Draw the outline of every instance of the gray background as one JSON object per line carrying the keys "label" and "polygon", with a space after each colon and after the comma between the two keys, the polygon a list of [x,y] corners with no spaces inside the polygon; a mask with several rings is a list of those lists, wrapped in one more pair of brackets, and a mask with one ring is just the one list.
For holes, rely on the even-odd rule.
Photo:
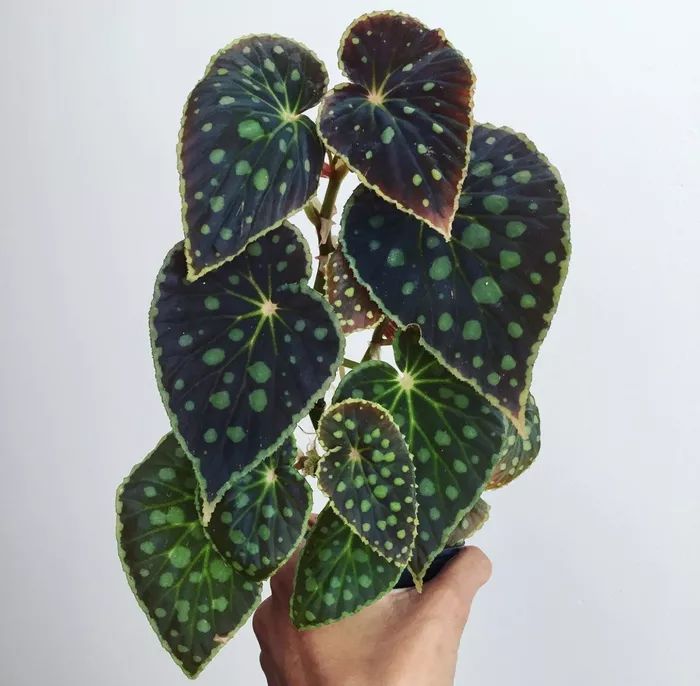
{"label": "gray background", "polygon": [[[690,686],[699,683],[700,581],[697,428],[700,418],[697,365],[700,351],[699,99],[695,2],[596,1],[404,2],[395,5],[447,30],[449,38],[469,56],[477,73],[476,118],[524,130],[560,168],[571,195],[574,256],[558,314],[536,366],[534,388],[543,417],[544,445],[537,465],[513,486],[490,497],[494,514],[477,541],[494,560],[494,578],[478,598],[462,647],[457,684]],[[338,37],[355,15],[387,4],[370,2],[100,1],[2,1],[0,13],[2,278],[2,468],[0,594],[0,682],[6,686],[179,684],[187,682],[160,647],[131,595],[117,561],[112,497],[119,481],[169,428],[154,383],[145,319],[154,277],[165,251],[181,237],[175,146],[182,103],[213,53],[236,36],[252,32],[278,32],[303,40],[327,62],[333,83],[339,80],[335,59]],[[201,684],[261,686],[256,644],[248,626],[204,672]]]}

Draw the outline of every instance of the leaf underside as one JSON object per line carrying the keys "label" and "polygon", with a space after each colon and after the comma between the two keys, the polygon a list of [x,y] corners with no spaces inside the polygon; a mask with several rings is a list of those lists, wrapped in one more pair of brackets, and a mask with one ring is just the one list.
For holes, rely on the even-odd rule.
{"label": "leaf underside", "polygon": [[469,171],[462,192],[450,242],[441,239],[423,223],[398,210],[364,187],[357,188],[346,207],[340,239],[344,251],[357,277],[383,309],[400,325],[419,324],[423,342],[450,370],[473,385],[522,429],[533,363],[555,310],[566,269],[569,253],[567,200],[557,172],[524,136],[503,128],[482,125],[475,127]]}
{"label": "leaf underside", "polygon": [[353,614],[382,597],[394,587],[401,573],[401,567],[386,560],[364,543],[343,521],[328,504],[321,513],[304,547],[298,564],[291,604],[291,616],[295,626],[301,629],[307,629],[331,623]]}
{"label": "leaf underside", "polygon": [[416,332],[410,329],[398,335],[394,342],[394,352],[399,372],[389,364],[379,361],[366,362],[351,370],[340,383],[333,400],[337,402],[349,398],[360,398],[376,402],[388,410],[402,431],[414,460],[417,488],[418,514],[418,532],[410,567],[419,585],[432,561],[443,548],[449,536],[479,497],[503,448],[507,420],[469,385],[455,377],[418,343]]}
{"label": "leaf underside", "polygon": [[196,278],[242,250],[248,240],[273,226],[303,206],[316,190],[325,152],[313,122],[301,113],[318,103],[327,86],[327,74],[322,63],[304,46],[280,36],[260,35],[240,39],[218,53],[212,60],[204,77],[189,96],[183,119],[179,152],[189,278]]}
{"label": "leaf underside", "polygon": [[173,427],[193,460],[206,497],[211,502],[222,496],[234,478],[239,477],[278,447],[334,378],[342,355],[343,343],[337,320],[326,300],[305,284],[310,274],[309,251],[301,234],[287,222],[250,243],[244,253],[193,283],[186,282],[184,258],[181,243],[169,254],[158,277],[151,315],[153,353],[162,393]]}
{"label": "leaf underside", "polygon": [[447,547],[459,545],[472,536],[482,528],[489,518],[490,508],[487,502],[480,498],[464,517],[452,533],[446,544]]}
{"label": "leaf underside", "polygon": [[468,144],[472,123],[472,101],[474,76],[467,60],[451,46],[440,30],[431,30],[412,17],[391,12],[383,12],[363,16],[351,25],[341,41],[340,67],[352,82],[338,85],[323,98],[319,115],[319,129],[325,141],[365,183],[402,209],[420,218],[445,235],[449,234],[468,159]]}
{"label": "leaf underside", "polygon": [[487,486],[488,489],[495,489],[505,486],[516,478],[532,465],[540,450],[540,422],[539,411],[531,394],[528,400],[525,415],[525,431],[523,436],[512,428],[509,431],[506,441],[506,451],[494,468],[491,478]]}
{"label": "leaf underside", "polygon": [[312,506],[312,491],[306,480],[294,466],[297,450],[291,437],[272,455],[261,462],[252,470],[236,481],[215,509],[206,531],[218,550],[229,562],[234,569],[255,580],[263,580],[279,569],[293,553],[304,534]]}
{"label": "leaf underside", "polygon": [[122,561],[132,589],[164,646],[188,676],[195,676],[250,615],[260,601],[261,585],[235,573],[209,541],[200,522],[196,497],[197,486],[192,466],[173,434],[169,434],[123,483],[117,494],[118,539]]}
{"label": "leaf underside", "polygon": [[331,304],[340,320],[343,333],[349,334],[361,330],[374,327],[382,317],[381,311],[372,301],[366,288],[359,283],[355,277],[343,254],[340,250],[336,250],[330,255],[326,265],[326,272],[325,287],[327,299]]}
{"label": "leaf underside", "polygon": [[415,475],[412,460],[402,434],[387,411],[379,405],[363,400],[349,399],[329,407],[321,419],[318,430],[319,443],[329,452],[318,462],[317,473],[319,486],[329,497],[334,510],[360,538],[382,556],[404,565],[409,561],[416,532],[416,500]]}

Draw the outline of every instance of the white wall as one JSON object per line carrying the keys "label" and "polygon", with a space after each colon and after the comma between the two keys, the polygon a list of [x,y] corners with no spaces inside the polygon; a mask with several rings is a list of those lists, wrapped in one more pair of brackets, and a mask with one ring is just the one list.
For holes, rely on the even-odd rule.
{"label": "white wall", "polygon": [[[544,446],[537,465],[513,486],[492,496],[493,516],[477,540],[494,560],[494,577],[477,602],[463,645],[457,684],[576,686],[690,686],[700,683],[700,577],[697,427],[700,420],[700,226],[698,211],[700,166],[697,4],[688,0],[542,0],[486,2],[406,2],[394,6],[442,27],[471,60],[478,76],[476,117],[525,131],[560,168],[570,192],[574,254],[558,315],[536,366],[534,387],[543,417]],[[3,539],[0,572],[0,681],[9,686],[111,686],[186,683],[159,645],[127,587],[115,553],[113,499],[116,484],[169,428],[154,385],[145,318],[154,276],[166,249],[181,237],[175,143],[182,103],[213,52],[239,34],[273,31],[301,39],[323,57],[337,82],[336,42],[348,22],[363,11],[388,6],[351,0],[312,2],[3,0],[0,10],[0,195],[3,277],[0,345],[2,374],[0,531]],[[203,673],[201,684],[261,686],[254,637],[247,627]]]}

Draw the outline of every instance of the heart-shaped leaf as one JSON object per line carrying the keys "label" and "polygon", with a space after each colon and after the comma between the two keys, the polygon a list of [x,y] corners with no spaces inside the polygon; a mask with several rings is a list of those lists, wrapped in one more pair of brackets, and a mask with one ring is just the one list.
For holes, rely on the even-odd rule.
{"label": "heart-shaped leaf", "polygon": [[261,585],[236,573],[216,550],[206,535],[199,516],[196,492],[197,486],[192,466],[173,434],[169,434],[143,462],[138,465],[120,487],[117,496],[117,532],[120,556],[131,587],[162,644],[188,676],[195,677],[216,653],[245,622],[260,601]]}
{"label": "heart-shaped leaf", "polygon": [[254,467],[256,463],[279,447],[332,381],[342,358],[343,342],[337,319],[326,300],[306,284],[311,270],[308,248],[299,231],[287,223],[250,243],[244,253],[203,278],[189,284],[181,243],[169,254],[158,277],[151,315],[152,343],[158,379],[171,422],[193,462],[209,506],[225,493],[232,480]]}
{"label": "heart-shaped leaf", "polygon": [[469,385],[454,376],[420,345],[415,331],[407,330],[395,338],[394,345],[395,358],[400,371],[382,361],[365,362],[351,370],[341,382],[334,396],[334,403],[351,397],[374,401],[387,409],[403,432],[414,461],[416,477],[419,527],[410,567],[419,586],[433,559],[444,547],[449,536],[480,496],[503,449],[506,432],[507,420]]}
{"label": "heart-shaped leaf", "polygon": [[251,471],[236,481],[215,509],[207,529],[208,534],[217,548],[235,569],[256,580],[263,580],[275,572],[292,554],[303,537],[313,503],[311,489],[306,480],[293,465],[297,450],[291,436],[275,453],[261,462]]}
{"label": "heart-shaped leaf", "polygon": [[415,475],[412,459],[401,432],[388,412],[378,404],[363,400],[347,399],[328,408],[320,420],[318,431],[319,441],[328,454],[321,458],[316,469],[319,486],[329,496],[331,505],[335,511],[363,541],[385,558],[405,565],[409,561],[416,532],[416,498]]}
{"label": "heart-shaped leaf", "polygon": [[490,510],[490,505],[480,497],[451,534],[446,544],[446,547],[451,547],[459,545],[479,531],[489,518]]}
{"label": "heart-shaped leaf", "polygon": [[342,331],[347,334],[364,329],[374,327],[382,319],[382,314],[378,307],[373,303],[366,288],[358,282],[348,264],[346,259],[340,250],[335,250],[329,257],[326,264],[325,290],[328,299],[340,320]]}
{"label": "heart-shaped leaf", "polygon": [[401,567],[388,561],[363,542],[328,505],[320,514],[303,549],[297,568],[291,606],[291,616],[295,626],[301,629],[307,629],[331,623],[352,615],[380,598],[393,589],[401,573]]}
{"label": "heart-shaped leaf", "polygon": [[381,12],[362,16],[348,28],[341,41],[340,67],[352,82],[338,85],[323,98],[319,114],[319,129],[327,146],[344,160],[363,182],[402,210],[420,218],[445,236],[449,236],[467,166],[472,125],[472,102],[474,78],[469,62],[448,42],[441,30],[431,30],[412,17],[392,12]]}
{"label": "heart-shaped leaf", "polygon": [[525,420],[525,431],[523,436],[513,429],[509,431],[506,441],[507,449],[495,467],[487,487],[489,489],[495,489],[507,485],[532,465],[540,450],[540,419],[538,409],[532,396],[530,396],[526,407]]}
{"label": "heart-shaped leaf", "polygon": [[180,137],[179,153],[188,275],[193,280],[239,253],[250,239],[272,227],[301,208],[316,191],[325,152],[313,122],[301,113],[317,104],[327,87],[327,74],[324,66],[313,53],[299,43],[279,36],[261,35],[239,39],[213,57],[204,76],[190,95],[185,110]]}
{"label": "heart-shaped leaf", "polygon": [[359,281],[369,289],[373,298],[401,327],[415,322],[420,326],[422,342],[449,369],[474,386],[524,430],[524,415],[534,361],[557,305],[569,255],[568,206],[559,175],[528,139],[505,128],[482,125],[475,127],[469,175],[464,186],[450,242],[443,241],[423,223],[399,211],[367,189],[359,186],[346,206],[340,239],[343,249]]}

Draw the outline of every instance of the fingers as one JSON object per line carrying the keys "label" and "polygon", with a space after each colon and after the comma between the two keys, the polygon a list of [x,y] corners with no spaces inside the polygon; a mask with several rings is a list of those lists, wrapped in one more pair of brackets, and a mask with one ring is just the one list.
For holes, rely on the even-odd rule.
{"label": "fingers", "polygon": [[490,560],[479,548],[471,546],[461,551],[458,555],[445,566],[435,579],[426,584],[422,599],[427,603],[434,604],[441,608],[443,612],[447,612],[463,625],[467,620],[473,599],[479,589],[487,582],[491,575],[492,567]]}

